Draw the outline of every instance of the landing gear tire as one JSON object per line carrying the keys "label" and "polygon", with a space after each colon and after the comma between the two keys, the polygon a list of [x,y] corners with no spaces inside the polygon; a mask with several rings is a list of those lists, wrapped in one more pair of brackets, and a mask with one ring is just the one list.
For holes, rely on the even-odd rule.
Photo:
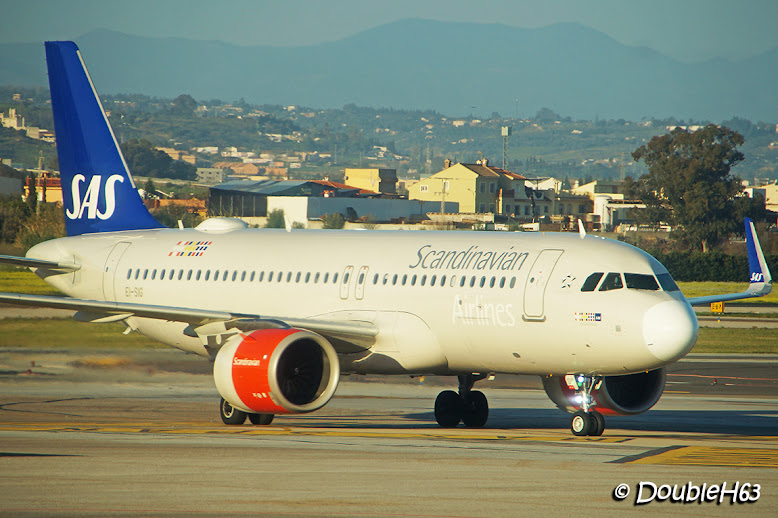
{"label": "landing gear tire", "polygon": [[570,427],[573,434],[577,436],[585,436],[589,435],[593,425],[593,421],[589,414],[581,410],[579,410],[573,414]]}
{"label": "landing gear tire", "polygon": [[591,422],[591,428],[589,432],[589,436],[601,436],[605,428],[605,421],[603,416],[599,412],[595,411],[591,411],[589,414]]}
{"label": "landing gear tire", "polygon": [[262,413],[256,414],[252,413],[247,415],[250,422],[254,425],[267,425],[271,424],[274,418],[274,414],[270,414]]}
{"label": "landing gear tire", "polygon": [[240,425],[245,422],[247,415],[246,413],[233,407],[229,402],[222,398],[220,404],[220,413],[223,423],[229,425]]}
{"label": "landing gear tire", "polygon": [[457,392],[451,390],[447,390],[441,392],[436,398],[434,410],[435,418],[439,425],[444,428],[452,428],[458,425],[463,416],[463,403],[461,398]]}
{"label": "landing gear tire", "polygon": [[487,398],[481,391],[470,391],[469,396],[469,401],[464,402],[462,417],[462,421],[465,426],[479,428],[484,426],[488,420],[489,410]]}

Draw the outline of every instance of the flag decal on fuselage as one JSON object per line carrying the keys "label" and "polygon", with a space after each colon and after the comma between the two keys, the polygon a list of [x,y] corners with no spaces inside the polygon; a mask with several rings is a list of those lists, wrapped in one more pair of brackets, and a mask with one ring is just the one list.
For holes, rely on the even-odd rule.
{"label": "flag decal on fuselage", "polygon": [[186,257],[191,256],[193,257],[202,256],[203,254],[212,243],[211,241],[179,241],[168,255],[178,257]]}

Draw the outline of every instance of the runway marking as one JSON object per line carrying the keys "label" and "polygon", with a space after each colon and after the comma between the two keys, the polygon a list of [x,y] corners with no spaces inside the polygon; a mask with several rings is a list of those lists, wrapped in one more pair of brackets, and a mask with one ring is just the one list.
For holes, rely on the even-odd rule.
{"label": "runway marking", "polygon": [[525,441],[548,442],[579,442],[618,443],[628,441],[633,438],[620,436],[580,437],[562,435],[552,436],[519,435],[510,431],[490,432],[476,432],[465,429],[459,429],[455,432],[430,430],[418,431],[384,431],[308,428],[231,426],[213,427],[184,423],[179,427],[170,427],[147,423],[131,425],[90,423],[0,423],[0,431],[65,432],[80,432],[95,433],[205,435],[209,434],[243,436],[302,436],[362,438],[407,439],[442,439],[462,441]]}
{"label": "runway marking", "polygon": [[716,447],[687,446],[683,447],[672,447],[649,455],[639,456],[633,460],[626,460],[630,463],[641,464],[653,464],[699,466],[755,467],[778,469],[778,449],[735,448],[731,447]]}

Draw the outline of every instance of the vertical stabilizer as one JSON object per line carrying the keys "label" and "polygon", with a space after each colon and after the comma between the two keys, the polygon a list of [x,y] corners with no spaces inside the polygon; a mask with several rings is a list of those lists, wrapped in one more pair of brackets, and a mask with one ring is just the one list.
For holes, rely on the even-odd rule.
{"label": "vertical stabilizer", "polygon": [[148,211],[139,195],[77,46],[72,42],[45,42],[45,45],[57,147],[63,194],[63,202],[67,234],[71,236],[87,233],[159,228],[163,227]]}

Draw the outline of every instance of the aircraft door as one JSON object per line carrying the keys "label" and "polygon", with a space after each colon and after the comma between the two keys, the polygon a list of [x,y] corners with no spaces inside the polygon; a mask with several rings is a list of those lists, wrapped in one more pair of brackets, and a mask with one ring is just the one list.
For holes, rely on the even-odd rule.
{"label": "aircraft door", "polygon": [[117,266],[121,258],[131,244],[130,242],[119,242],[114,247],[110,253],[106,261],[103,274],[103,292],[104,300],[109,301],[116,301],[115,294],[115,279]]}
{"label": "aircraft door", "polygon": [[556,264],[563,252],[562,250],[543,250],[535,261],[530,271],[525,285],[524,302],[524,316],[525,320],[545,320],[544,309],[544,297],[548,281],[553,270]]}
{"label": "aircraft door", "polygon": [[369,266],[362,266],[359,271],[356,283],[355,296],[357,300],[362,300],[364,296],[365,288],[367,281]]}
{"label": "aircraft door", "polygon": [[344,300],[348,299],[351,282],[353,275],[354,266],[350,265],[345,268],[341,279],[340,290],[340,298]]}

